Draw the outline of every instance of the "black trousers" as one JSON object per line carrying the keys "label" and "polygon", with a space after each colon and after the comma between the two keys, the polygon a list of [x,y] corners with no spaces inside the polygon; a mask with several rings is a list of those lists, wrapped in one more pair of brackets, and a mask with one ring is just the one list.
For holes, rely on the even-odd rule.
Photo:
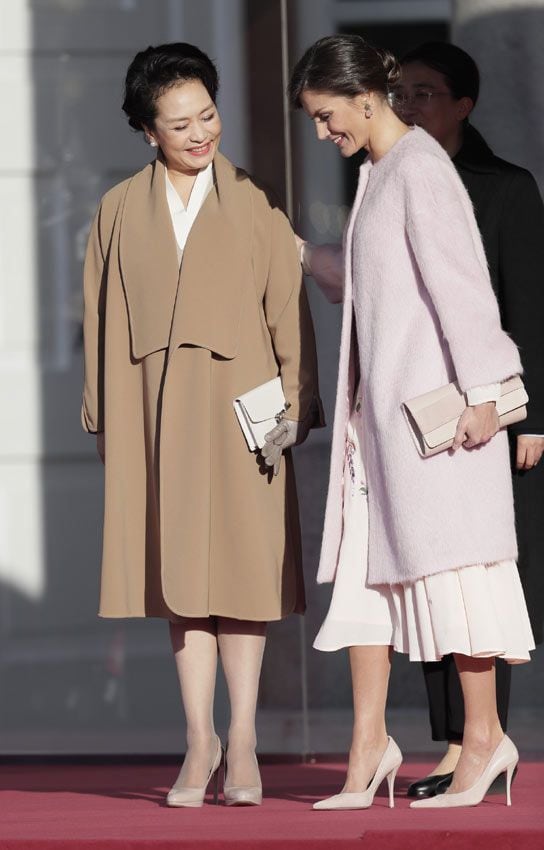
{"label": "black trousers", "polygon": [[[518,566],[536,645],[543,642],[544,596],[544,457],[535,469],[520,472],[515,471],[513,475],[513,484],[517,539],[519,552],[518,559]],[[514,444],[512,442],[511,450],[513,463]]]}
{"label": "black trousers", "polygon": [[[536,643],[541,643],[543,638],[542,629],[544,606],[544,459],[537,468],[526,472],[513,471],[513,484],[519,554],[518,566]],[[464,710],[461,686],[453,656],[446,656],[439,662],[427,662],[422,665],[427,692],[433,741],[458,741],[462,739],[464,723]],[[511,666],[501,659],[496,659],[497,708],[502,727],[506,732],[511,679]],[[515,459],[515,440],[511,439],[512,467]]]}

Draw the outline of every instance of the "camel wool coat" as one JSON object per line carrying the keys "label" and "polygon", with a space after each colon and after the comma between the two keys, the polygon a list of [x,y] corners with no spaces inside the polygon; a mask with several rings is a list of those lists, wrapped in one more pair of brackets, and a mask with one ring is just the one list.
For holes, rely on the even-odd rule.
{"label": "camel wool coat", "polygon": [[156,616],[167,618],[221,616],[260,621],[276,620],[305,608],[297,499],[291,456],[286,452],[278,478],[263,471],[257,455],[249,451],[233,409],[234,397],[280,375],[292,420],[303,419],[316,401],[320,412],[314,334],[292,231],[285,215],[246,174],[218,153],[214,160],[215,183],[192,226],[180,264],[166,196],[165,166],[159,159],[108,192],[102,200],[91,230],[84,275],[85,379],[81,422],[89,433],[105,431],[105,501],[100,615],[109,617]]}
{"label": "camel wool coat", "polygon": [[[408,583],[429,575],[466,566],[516,559],[517,553],[507,435],[503,430],[484,446],[421,458],[402,412],[402,402],[458,379],[462,391],[509,379],[522,371],[517,347],[501,327],[498,307],[491,285],[483,248],[469,197],[446,151],[429,135],[417,126],[409,131],[375,164],[367,160],[361,168],[358,189],[345,235],[344,250],[343,322],[328,496],[318,582],[334,580],[342,534],[342,486],[346,429],[354,391],[355,357],[359,358],[362,393],[364,458],[368,488],[369,522],[368,579],[370,585]],[[334,273],[325,289],[332,301],[342,299],[342,286],[334,286]],[[332,251],[328,263],[333,270],[339,253]]]}

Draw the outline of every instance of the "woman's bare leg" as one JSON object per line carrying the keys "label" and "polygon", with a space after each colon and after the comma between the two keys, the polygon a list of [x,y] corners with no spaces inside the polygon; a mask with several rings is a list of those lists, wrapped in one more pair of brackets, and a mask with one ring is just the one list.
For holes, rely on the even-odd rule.
{"label": "woman's bare leg", "polygon": [[259,683],[266,638],[266,623],[236,620],[228,618],[218,618],[218,638],[219,650],[229,692],[231,712],[228,740],[228,786],[254,786],[261,783],[254,757],[256,742],[255,720]]}
{"label": "woman's bare leg", "polygon": [[175,657],[187,727],[187,748],[186,755],[177,784],[193,788],[201,787],[205,784],[216,750],[216,740],[213,716],[213,709],[217,664],[217,639],[215,618],[207,618],[195,619],[185,618],[182,622],[170,623],[170,634]]}
{"label": "woman's bare leg", "polygon": [[349,757],[348,771],[344,791],[349,792],[361,792],[365,790],[374,774],[388,742],[385,719],[385,712],[391,664],[392,647],[388,646],[353,646],[349,648],[353,694],[354,716],[353,734]]}
{"label": "woman's bare leg", "polygon": [[450,792],[454,793],[466,790],[480,777],[487,763],[504,735],[497,713],[495,663],[493,658],[477,658],[456,654],[455,659],[461,682],[463,692],[465,712],[465,722],[461,754],[455,770]]}

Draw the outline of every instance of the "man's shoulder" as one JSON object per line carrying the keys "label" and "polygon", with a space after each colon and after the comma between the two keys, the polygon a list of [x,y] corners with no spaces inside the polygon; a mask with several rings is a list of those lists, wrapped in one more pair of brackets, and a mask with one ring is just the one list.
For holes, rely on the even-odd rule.
{"label": "man's shoulder", "polygon": [[526,190],[533,190],[537,184],[534,175],[526,168],[506,160],[499,157],[494,157],[497,164],[497,172],[500,178],[510,187],[516,192]]}
{"label": "man's shoulder", "polygon": [[[483,173],[494,175],[495,179],[500,185],[511,186],[516,189],[527,187],[533,187],[536,183],[534,176],[527,168],[498,156],[494,153],[490,152],[485,162],[485,168],[481,169]],[[462,161],[459,165],[460,170],[466,169],[478,174],[478,169],[471,168],[470,164],[465,165]]]}

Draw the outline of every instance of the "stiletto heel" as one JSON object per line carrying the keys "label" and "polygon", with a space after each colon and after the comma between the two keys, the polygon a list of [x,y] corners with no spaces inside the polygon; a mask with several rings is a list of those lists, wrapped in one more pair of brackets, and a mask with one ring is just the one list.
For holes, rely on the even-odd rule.
{"label": "stiletto heel", "polygon": [[507,801],[506,805],[511,807],[511,785],[514,774],[518,763],[518,759],[516,759],[507,767],[506,772],[506,797]]}
{"label": "stiletto heel", "polygon": [[218,806],[219,802],[219,794],[220,774],[220,770],[221,764],[215,772],[213,776],[213,804]]}
{"label": "stiletto heel", "polygon": [[417,800],[410,804],[410,808],[440,808],[470,806],[478,805],[484,798],[495,779],[501,774],[506,772],[506,789],[507,805],[511,805],[510,787],[513,775],[519,760],[519,754],[511,739],[505,735],[485,767],[483,773],[475,783],[465,791],[456,793],[445,793],[435,797]]}
{"label": "stiletto heel", "polygon": [[397,766],[387,775],[387,779],[389,794],[389,807],[394,809],[394,785],[396,777],[399,767]]}
{"label": "stiletto heel", "polygon": [[389,807],[394,808],[394,785],[396,774],[402,762],[402,753],[393,739],[388,735],[388,744],[377,768],[373,778],[364,792],[342,792],[312,805],[314,810],[335,810],[364,809],[369,808],[372,804],[376,793],[383,780],[387,778],[389,790]]}
{"label": "stiletto heel", "polygon": [[218,805],[219,782],[219,777],[221,765],[223,761],[223,750],[220,739],[217,735],[217,747],[213,762],[205,786],[198,788],[194,788],[178,785],[177,781],[167,794],[166,801],[167,805],[173,807],[200,807],[203,805],[207,789],[213,778],[213,800],[215,805]]}

